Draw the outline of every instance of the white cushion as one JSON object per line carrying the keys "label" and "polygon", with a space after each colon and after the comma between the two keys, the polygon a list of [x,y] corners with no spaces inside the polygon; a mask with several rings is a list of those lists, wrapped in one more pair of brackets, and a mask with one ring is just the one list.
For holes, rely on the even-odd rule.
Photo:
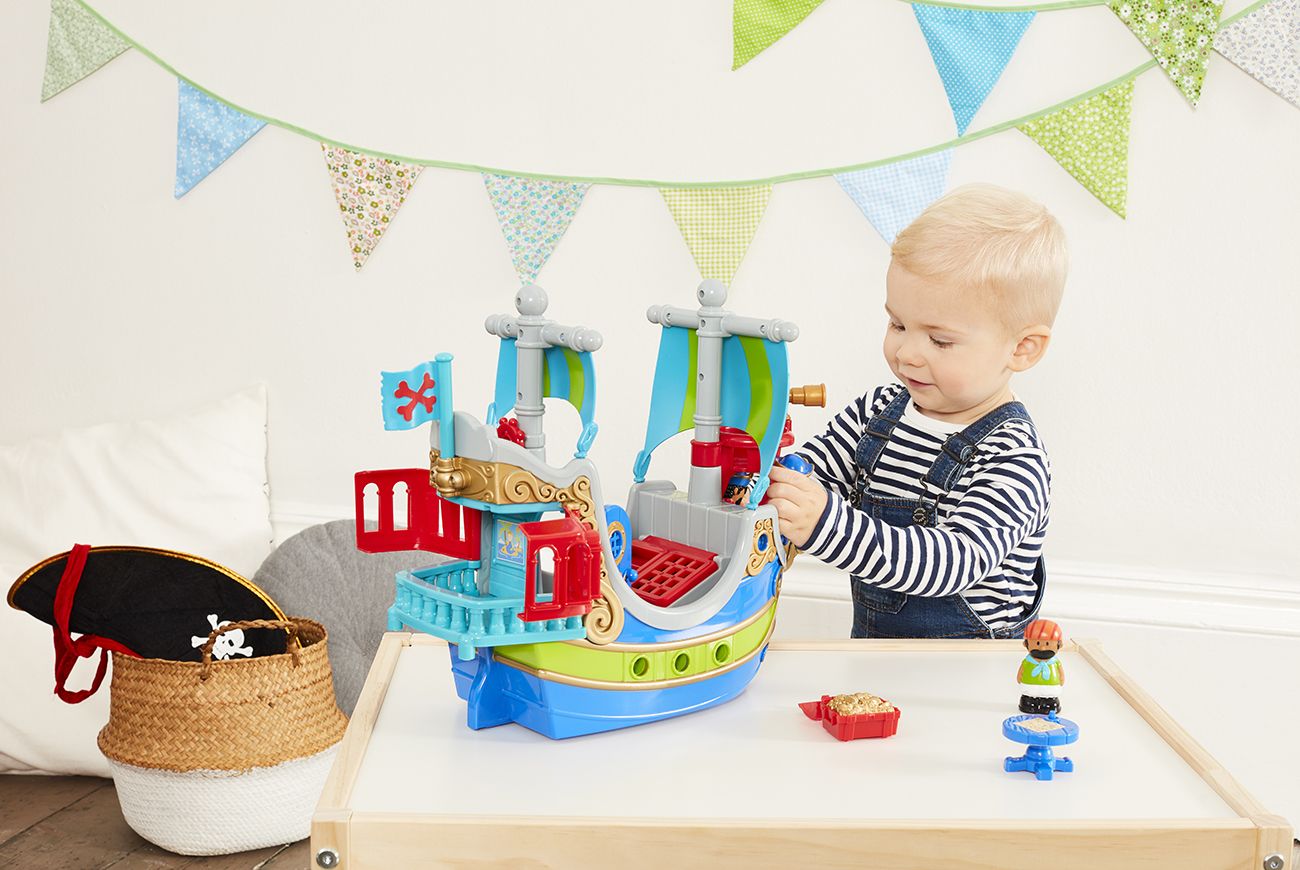
{"label": "white cushion", "polygon": [[[266,462],[266,391],[260,385],[187,414],[166,419],[68,430],[0,448],[0,578],[4,589],[25,570],[48,556],[70,549],[73,544],[152,546],[201,555],[251,578],[272,545]],[[26,613],[0,605],[0,687],[0,772],[15,770],[109,776],[109,767],[96,746],[96,735],[108,718],[108,678],[98,693],[80,704],[67,705],[54,695],[52,629]],[[70,689],[89,685],[97,657],[79,663],[68,683]]]}

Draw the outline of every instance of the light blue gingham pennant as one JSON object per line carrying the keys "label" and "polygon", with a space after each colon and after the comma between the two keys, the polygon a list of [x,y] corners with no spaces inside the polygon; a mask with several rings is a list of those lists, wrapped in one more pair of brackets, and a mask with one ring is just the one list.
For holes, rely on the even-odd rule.
{"label": "light blue gingham pennant", "polygon": [[836,175],[836,180],[886,241],[891,243],[897,234],[908,225],[929,205],[945,192],[953,149],[949,149],[906,160]]}

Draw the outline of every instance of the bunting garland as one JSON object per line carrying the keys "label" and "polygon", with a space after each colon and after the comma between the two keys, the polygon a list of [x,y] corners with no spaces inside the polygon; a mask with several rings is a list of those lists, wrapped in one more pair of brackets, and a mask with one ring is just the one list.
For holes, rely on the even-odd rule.
{"label": "bunting garland", "polygon": [[[1126,212],[1128,147],[1134,79],[1158,64],[1194,107],[1199,99],[1211,46],[1295,106],[1300,107],[1300,0],[1259,0],[1221,21],[1222,4],[1213,0],[1054,0],[1038,7],[998,11],[965,7],[949,1],[908,0],[940,74],[959,133],[958,138],[910,153],[833,169],[806,170],[763,179],[692,184],[623,178],[549,178],[450,161],[388,155],[352,146],[235,105],[203,89],[100,16],[85,0],[52,0],[42,102],[65,89],[133,47],[178,79],[175,197],[184,195],[269,123],[319,140],[357,269],[362,267],[391,223],[425,165],[481,172],[520,281],[533,281],[565,234],[592,183],[658,187],[703,276],[730,284],[754,236],[775,183],[831,175],[887,242],[946,189],[953,148],[1016,127],[1036,142],[1090,192],[1122,218]],[[1053,9],[1107,4],[1152,52],[1153,59],[1105,85],[1051,107],[968,134],[966,128],[1002,74],[1037,9]],[[735,60],[741,66],[807,16],[822,0],[734,0]]]}
{"label": "bunting garland", "polygon": [[1121,217],[1125,217],[1127,186],[1127,161],[1133,81],[1129,79],[1094,96],[1077,101],[1056,112],[1019,125],[1020,129],[1048,152],[1084,187]]}
{"label": "bunting garland", "polygon": [[941,196],[946,188],[952,154],[952,148],[911,159],[848,173],[838,174],[834,177],[887,243],[892,243],[898,232],[907,226],[929,205]]}
{"label": "bunting garland", "polygon": [[771,195],[771,184],[748,187],[676,189],[662,189],[661,193],[691,252],[703,277],[730,284],[751,242]]}
{"label": "bunting garland", "polygon": [[821,4],[822,0],[733,0],[733,70],[738,69],[774,43],[802,21]]}
{"label": "bunting garland", "polygon": [[483,178],[507,244],[511,251],[512,262],[522,283],[533,282],[572,221],[590,185],[490,174],[484,174]]}
{"label": "bunting garland", "polygon": [[320,143],[349,240],[355,268],[360,270],[400,208],[423,167],[372,156]]}
{"label": "bunting garland", "polygon": [[176,173],[174,196],[180,198],[222,163],[265,126],[265,122],[250,117],[205,94],[182,80],[178,80],[178,117]]}
{"label": "bunting garland", "polygon": [[1273,0],[1268,4],[1220,29],[1214,40],[1214,48],[1231,62],[1295,106],[1300,107],[1300,0]]}
{"label": "bunting garland", "polygon": [[40,101],[44,102],[94,72],[129,48],[128,44],[108,28],[102,21],[76,0],[51,0],[51,5],[46,64]]}
{"label": "bunting garland", "polygon": [[1111,9],[1148,49],[1169,78],[1180,90],[1194,108],[1198,103],[1215,32],[1218,28],[1223,4],[1212,0],[1110,0]]}
{"label": "bunting garland", "polygon": [[1035,17],[1035,12],[995,12],[913,3],[912,9],[928,45],[948,97],[959,135],[964,134],[970,122],[1003,72],[1026,29]]}

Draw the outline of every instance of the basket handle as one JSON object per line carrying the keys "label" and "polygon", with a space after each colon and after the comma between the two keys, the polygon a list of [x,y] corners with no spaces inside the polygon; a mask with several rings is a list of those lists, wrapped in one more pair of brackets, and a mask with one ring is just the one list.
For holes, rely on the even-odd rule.
{"label": "basket handle", "polygon": [[299,663],[301,644],[298,636],[299,624],[293,620],[246,620],[226,624],[211,631],[201,650],[202,664],[199,677],[201,681],[206,681],[211,676],[212,651],[218,637],[228,631],[251,628],[284,629],[289,635],[285,648],[293,657],[293,664],[296,668]]}

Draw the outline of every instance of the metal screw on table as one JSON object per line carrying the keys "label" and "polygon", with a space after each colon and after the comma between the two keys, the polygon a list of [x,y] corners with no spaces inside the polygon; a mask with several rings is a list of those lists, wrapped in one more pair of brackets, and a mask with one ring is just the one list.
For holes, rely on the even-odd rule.
{"label": "metal screw on table", "polygon": [[1286,863],[1284,856],[1278,853],[1274,853],[1267,856],[1263,861],[1263,866],[1264,870],[1283,870]]}
{"label": "metal screw on table", "polygon": [[326,848],[318,851],[316,855],[316,864],[322,868],[334,868],[339,866],[339,856],[337,852],[331,849]]}

